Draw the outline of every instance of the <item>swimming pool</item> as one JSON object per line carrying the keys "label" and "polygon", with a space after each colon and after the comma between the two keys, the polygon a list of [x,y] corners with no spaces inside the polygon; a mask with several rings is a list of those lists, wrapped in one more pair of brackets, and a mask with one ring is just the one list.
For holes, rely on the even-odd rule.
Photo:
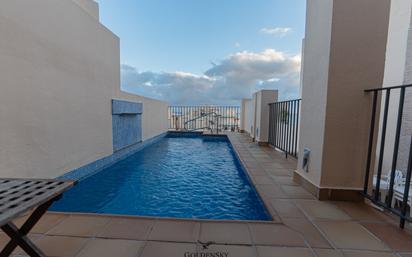
{"label": "swimming pool", "polygon": [[272,220],[238,160],[227,138],[223,137],[195,136],[187,137],[168,135],[157,142],[147,147],[127,158],[79,182],[79,184],[65,194],[62,199],[54,204],[51,209],[55,211],[96,213],[185,218],[241,220]]}

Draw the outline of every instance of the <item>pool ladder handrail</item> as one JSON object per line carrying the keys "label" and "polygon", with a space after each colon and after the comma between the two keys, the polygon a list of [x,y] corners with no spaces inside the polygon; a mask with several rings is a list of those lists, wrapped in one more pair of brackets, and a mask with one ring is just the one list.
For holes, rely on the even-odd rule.
{"label": "pool ladder handrail", "polygon": [[[184,125],[184,129],[189,132],[205,129],[209,129],[213,135],[213,128],[211,127],[207,127],[197,128],[190,130],[187,129],[186,125],[189,123],[197,120],[208,116],[212,116],[213,115],[216,119],[216,134],[218,134],[219,130],[219,117],[221,117],[221,115],[220,115],[215,112],[208,112],[210,113],[206,113],[192,119],[185,122]],[[209,121],[209,123],[213,122],[214,121]]]}

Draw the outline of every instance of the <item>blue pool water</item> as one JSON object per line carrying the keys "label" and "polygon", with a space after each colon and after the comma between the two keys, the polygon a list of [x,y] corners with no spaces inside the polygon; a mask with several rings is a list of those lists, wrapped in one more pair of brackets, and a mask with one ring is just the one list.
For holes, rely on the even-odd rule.
{"label": "blue pool water", "polygon": [[180,137],[167,136],[156,143],[82,181],[68,192],[64,194],[63,198],[52,206],[52,210],[61,211],[151,216],[208,219],[245,220],[271,220],[270,216],[249,180],[226,137],[215,138],[207,137]]}

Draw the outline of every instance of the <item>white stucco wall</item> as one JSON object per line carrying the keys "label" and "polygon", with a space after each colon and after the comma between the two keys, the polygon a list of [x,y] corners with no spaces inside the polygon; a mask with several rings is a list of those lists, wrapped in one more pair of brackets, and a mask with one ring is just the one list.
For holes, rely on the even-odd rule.
{"label": "white stucco wall", "polygon": [[0,169],[0,177],[54,177],[104,157],[112,154],[112,131],[111,98],[129,98],[144,102],[143,131],[144,140],[166,130],[166,104],[145,98],[120,94],[120,71],[119,38],[98,22],[93,16],[71,0],[38,0],[34,1],[18,0],[3,0],[0,4]]}
{"label": "white stucco wall", "polygon": [[245,111],[246,101],[249,99],[241,99],[240,110],[240,125],[239,127],[240,131],[244,132],[245,130]]}
{"label": "white stucco wall", "polygon": [[[405,94],[405,101],[403,117],[399,148],[398,165],[397,167],[403,171],[407,170],[408,161],[409,159],[410,143],[412,132],[412,88],[407,88]],[[406,58],[404,79],[403,84],[412,84],[412,18],[411,16],[410,26],[409,26],[407,43]]]}
{"label": "white stucco wall", "polygon": [[323,142],[327,95],[327,86],[329,66],[330,45],[331,39],[333,1],[329,1],[307,0],[306,30],[304,44],[304,54],[301,77],[302,83],[301,90],[302,100],[300,120],[300,133],[299,148],[301,153],[305,147],[311,150],[311,157],[309,169],[311,173],[306,173],[302,168],[302,154],[299,154],[298,165],[298,173],[314,184],[320,184],[323,149]]}
{"label": "white stucco wall", "polygon": [[255,138],[257,142],[266,143],[268,142],[269,128],[269,103],[277,102],[278,98],[278,90],[260,90],[253,95],[254,99],[256,99],[256,104],[255,115],[256,119],[255,124],[256,130],[256,134]]}
{"label": "white stucco wall", "polygon": [[146,140],[163,133],[168,130],[168,103],[162,101],[149,98],[132,94],[122,91],[119,89],[116,95],[118,99],[122,99],[137,102],[143,103],[142,124],[142,141]]}
{"label": "white stucco wall", "polygon": [[99,20],[99,7],[97,3],[93,0],[71,0],[73,1],[81,7],[85,11],[90,15],[97,20]]}
{"label": "white stucco wall", "polygon": [[251,134],[254,120],[254,107],[252,101],[252,99],[243,99],[245,100],[244,105],[245,107],[243,113],[244,111],[244,129],[249,135]]}
{"label": "white stucco wall", "polygon": [[[383,83],[386,50],[390,11],[390,0],[377,1],[373,0],[334,0],[331,50],[328,89],[325,131],[323,173],[321,183],[322,187],[359,190],[363,188],[365,167],[367,151],[370,118],[370,98],[365,95],[364,90]],[[351,19],[347,19],[350,15]]]}
{"label": "white stucco wall", "polygon": [[[412,0],[392,0],[391,5],[388,38],[386,53],[385,69],[383,87],[386,87],[404,84],[406,61],[408,45],[408,38],[411,18]],[[400,90],[392,90],[391,94],[387,127],[386,140],[383,165],[383,174],[385,174],[391,169],[393,156],[394,144],[396,129]],[[400,148],[398,162],[398,169],[406,171],[408,151],[409,151],[409,140],[403,138],[400,143]],[[406,97],[404,121],[411,119],[412,113],[408,112],[408,104],[411,94],[408,95]],[[407,123],[403,122],[403,132],[408,131]],[[383,110],[384,101],[383,100],[381,109]],[[380,140],[378,140],[378,145],[380,144]],[[408,89],[407,93],[412,90]],[[378,134],[380,139],[381,133]],[[377,152],[380,152],[378,147]],[[411,129],[408,130],[410,134]]]}
{"label": "white stucco wall", "polygon": [[302,159],[301,153],[298,164],[298,173],[319,188],[359,190],[362,186],[367,149],[367,143],[370,112],[370,99],[365,95],[364,90],[382,84],[383,80],[390,5],[390,0],[377,1],[373,0],[331,0],[325,1],[309,0],[307,7],[307,16],[305,42],[305,53],[302,83],[302,107],[299,149],[309,148],[311,152],[308,174],[301,169]]}

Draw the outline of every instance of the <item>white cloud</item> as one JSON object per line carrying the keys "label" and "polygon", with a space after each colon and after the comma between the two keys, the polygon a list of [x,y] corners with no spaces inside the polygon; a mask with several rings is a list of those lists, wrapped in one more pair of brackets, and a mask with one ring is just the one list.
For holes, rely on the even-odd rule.
{"label": "white cloud", "polygon": [[127,91],[150,97],[165,100],[172,104],[239,104],[239,99],[250,97],[253,92],[260,89],[279,89],[281,98],[285,99],[290,98],[297,97],[299,83],[300,61],[300,56],[291,56],[284,53],[272,49],[268,49],[260,53],[244,52],[239,52],[229,56],[211,67],[201,75],[184,72],[140,72],[136,68],[126,65],[122,65],[122,88]]}
{"label": "white cloud", "polygon": [[291,28],[285,27],[277,27],[273,28],[263,28],[259,31],[262,33],[272,35],[277,35],[281,37],[282,37],[291,32],[292,30]]}

